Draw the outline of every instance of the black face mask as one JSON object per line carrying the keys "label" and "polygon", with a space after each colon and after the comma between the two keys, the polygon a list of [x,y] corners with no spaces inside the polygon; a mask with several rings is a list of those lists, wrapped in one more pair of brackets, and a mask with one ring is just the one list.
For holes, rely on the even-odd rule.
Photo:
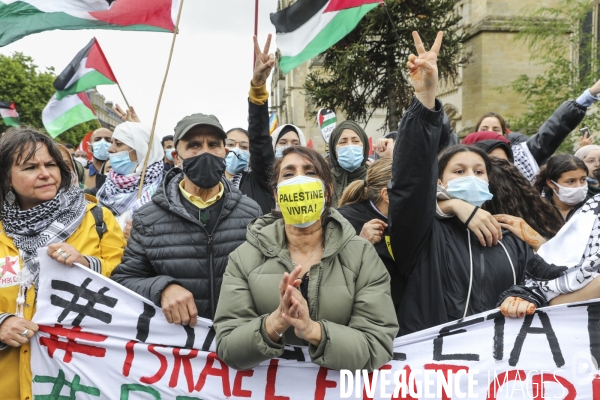
{"label": "black face mask", "polygon": [[182,166],[183,172],[188,179],[197,186],[204,189],[209,189],[215,187],[219,182],[224,173],[226,166],[225,159],[222,158],[209,153],[204,153],[197,156],[191,157],[184,160]]}

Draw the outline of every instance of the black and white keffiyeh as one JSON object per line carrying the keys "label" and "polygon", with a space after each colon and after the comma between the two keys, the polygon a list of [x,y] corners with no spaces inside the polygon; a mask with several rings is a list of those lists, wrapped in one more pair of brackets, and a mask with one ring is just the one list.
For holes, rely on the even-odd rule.
{"label": "black and white keffiyeh", "polygon": [[538,299],[537,304],[541,306],[558,296],[562,294],[572,293],[583,288],[595,278],[600,276],[600,195],[596,195],[585,203],[558,233],[555,237],[542,246],[536,256],[527,264],[525,285],[523,290]]}
{"label": "black and white keffiyeh", "polygon": [[[71,236],[80,225],[86,212],[86,201],[83,191],[78,187],[69,184],[68,188],[60,190],[53,199],[27,210],[21,210],[16,203],[11,206],[6,202],[2,205],[0,214],[6,234],[11,238],[19,251],[24,266],[19,273],[19,280],[20,284],[19,297],[23,296],[26,289],[30,287],[32,283],[37,284],[40,266],[36,251],[50,244],[64,242]],[[17,311],[22,306],[17,298]]]}
{"label": "black and white keffiyeh", "polygon": [[239,188],[243,174],[244,171],[241,172],[233,176],[230,181],[232,187],[239,189]]}
{"label": "black and white keffiyeh", "polygon": [[141,178],[140,174],[124,176],[112,171],[101,188],[97,192],[98,199],[102,205],[108,207],[116,217],[128,211],[133,212],[150,200],[152,196],[157,190],[163,178],[164,172],[164,166],[162,160],[148,166],[144,180],[144,184],[143,195],[138,200],[137,196],[139,187],[139,182]]}
{"label": "black and white keffiyeh", "polygon": [[514,164],[519,170],[528,180],[529,182],[533,183],[537,174],[539,173],[540,169],[537,162],[531,153],[525,142],[519,144],[511,146],[514,158]]}

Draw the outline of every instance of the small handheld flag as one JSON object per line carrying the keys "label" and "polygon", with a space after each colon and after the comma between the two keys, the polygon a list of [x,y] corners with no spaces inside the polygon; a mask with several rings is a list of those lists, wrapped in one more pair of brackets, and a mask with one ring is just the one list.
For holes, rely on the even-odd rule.
{"label": "small handheld flag", "polygon": [[14,103],[2,102],[0,100],[0,115],[2,118],[5,125],[8,126],[16,127],[20,126],[20,120]]}
{"label": "small handheld flag", "polygon": [[337,124],[337,120],[335,112],[329,109],[321,108],[318,112],[317,116],[318,120],[318,125],[321,131],[322,137],[327,144],[331,135]]}
{"label": "small handheld flag", "polygon": [[269,124],[270,128],[269,132],[271,135],[278,126],[278,118],[276,113],[274,112],[270,115]]}

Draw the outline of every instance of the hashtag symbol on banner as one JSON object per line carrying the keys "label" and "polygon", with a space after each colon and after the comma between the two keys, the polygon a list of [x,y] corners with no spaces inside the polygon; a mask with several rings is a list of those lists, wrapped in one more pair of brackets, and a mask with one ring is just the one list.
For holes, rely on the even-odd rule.
{"label": "hashtag symbol on banner", "polygon": [[[97,319],[109,325],[112,320],[112,315],[94,308],[95,304],[101,304],[112,308],[116,305],[118,300],[105,294],[109,289],[105,286],[97,292],[86,288],[93,279],[87,278],[80,287],[64,281],[56,280],[51,280],[51,285],[52,289],[59,290],[71,293],[73,297],[70,302],[56,295],[52,295],[50,299],[52,305],[64,308],[57,321],[61,322],[72,312],[78,314],[71,324],[74,326],[79,326],[84,317],[89,317]],[[87,300],[86,305],[78,304],[79,299]]]}
{"label": "hashtag symbol on banner", "polygon": [[[44,337],[40,337],[40,344],[48,348],[48,354],[52,359],[57,349],[65,351],[63,359],[64,363],[69,363],[72,359],[73,353],[79,353],[95,357],[104,357],[106,353],[105,348],[88,345],[77,342],[76,339],[95,342],[103,342],[108,336],[93,333],[81,332],[82,327],[77,327],[70,329],[65,328],[58,324],[53,327],[40,325],[39,330],[50,334],[50,338]],[[61,341],[58,337],[64,337],[68,341]]]}
{"label": "hashtag symbol on banner", "polygon": [[[80,375],[75,375],[72,382],[68,382],[65,378],[65,375],[62,369],[59,372],[57,377],[47,376],[36,376],[33,378],[33,382],[42,383],[52,383],[53,385],[51,392],[47,395],[34,395],[35,400],[71,400],[76,399],[76,395],[78,392],[85,393],[92,396],[100,396],[100,390],[97,388],[80,384]],[[69,396],[64,396],[60,394],[64,386],[67,386],[70,390]]]}

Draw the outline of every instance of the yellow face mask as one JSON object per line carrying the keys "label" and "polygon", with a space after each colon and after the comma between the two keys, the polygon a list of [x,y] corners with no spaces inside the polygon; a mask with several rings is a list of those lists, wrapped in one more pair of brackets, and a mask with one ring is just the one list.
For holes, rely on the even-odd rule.
{"label": "yellow face mask", "polygon": [[277,198],[280,210],[282,213],[286,224],[292,225],[302,229],[310,226],[320,219],[325,207],[325,195],[323,182],[319,179],[306,176],[297,176],[279,183],[277,190]]}

